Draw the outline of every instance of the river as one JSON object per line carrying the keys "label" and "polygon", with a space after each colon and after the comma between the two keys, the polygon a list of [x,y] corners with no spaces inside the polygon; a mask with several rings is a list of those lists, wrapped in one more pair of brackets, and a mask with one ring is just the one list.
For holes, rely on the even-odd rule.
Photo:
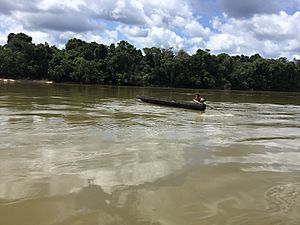
{"label": "river", "polygon": [[[0,225],[151,225],[268,225],[300,225],[300,93],[228,91],[155,88],[93,86],[58,84],[9,83],[0,85]],[[198,91],[207,99],[207,108],[205,112],[158,106],[141,102],[135,96],[142,95],[190,101]]]}

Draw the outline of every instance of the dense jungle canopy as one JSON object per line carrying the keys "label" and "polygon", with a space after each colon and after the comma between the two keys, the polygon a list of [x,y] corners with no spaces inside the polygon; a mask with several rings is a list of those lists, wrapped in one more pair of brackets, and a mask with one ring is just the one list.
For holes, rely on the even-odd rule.
{"label": "dense jungle canopy", "polygon": [[57,82],[71,82],[89,84],[98,84],[121,85],[177,87],[200,88],[250,90],[300,91],[300,61],[294,60],[290,61],[286,58],[272,59],[266,59],[257,54],[250,56],[231,56],[224,53],[217,55],[210,54],[209,50],[198,49],[196,53],[191,55],[182,50],[175,53],[172,49],[153,47],[140,50],[124,40],[109,46],[94,42],[88,43],[82,40],[74,38],[68,41],[63,49],[46,44],[34,44],[31,37],[23,33],[10,33],[6,44],[0,47],[0,74],[2,78],[23,79],[45,79]]}

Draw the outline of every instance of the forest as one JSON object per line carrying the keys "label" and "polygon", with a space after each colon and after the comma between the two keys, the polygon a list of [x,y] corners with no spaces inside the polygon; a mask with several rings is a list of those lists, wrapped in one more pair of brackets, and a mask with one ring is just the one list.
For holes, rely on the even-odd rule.
{"label": "forest", "polygon": [[286,58],[272,59],[266,59],[257,54],[250,56],[240,55],[234,57],[224,53],[216,55],[211,54],[209,49],[198,49],[192,56],[183,50],[175,52],[171,49],[160,48],[156,47],[145,48],[141,50],[126,41],[121,41],[116,44],[112,43],[108,46],[100,43],[93,42],[89,43],[75,38],[69,40],[62,50],[47,43],[41,44],[34,44],[31,37],[23,33],[9,33],[6,44],[0,47],[0,77],[15,79],[49,80],[57,82],[68,82],[86,84],[145,86],[174,87],[245,90],[300,91],[300,60],[290,60]]}

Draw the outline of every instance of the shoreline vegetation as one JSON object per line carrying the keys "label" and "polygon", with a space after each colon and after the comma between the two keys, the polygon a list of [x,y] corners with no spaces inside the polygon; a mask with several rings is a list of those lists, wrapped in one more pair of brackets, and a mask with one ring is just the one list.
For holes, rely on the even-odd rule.
{"label": "shoreline vegetation", "polygon": [[286,58],[272,59],[266,59],[257,54],[250,56],[231,56],[224,53],[217,55],[211,54],[209,49],[198,49],[192,56],[183,50],[175,51],[171,48],[166,49],[153,47],[140,50],[124,40],[116,44],[106,45],[93,42],[89,43],[75,38],[69,40],[63,49],[59,49],[55,46],[51,46],[47,43],[41,44],[33,44],[31,37],[23,33],[10,33],[6,44],[0,47],[0,83],[8,83],[26,81],[45,83],[68,83],[114,85],[131,86],[141,86],[187,88],[244,90],[267,91],[300,91],[300,60],[290,60]]}

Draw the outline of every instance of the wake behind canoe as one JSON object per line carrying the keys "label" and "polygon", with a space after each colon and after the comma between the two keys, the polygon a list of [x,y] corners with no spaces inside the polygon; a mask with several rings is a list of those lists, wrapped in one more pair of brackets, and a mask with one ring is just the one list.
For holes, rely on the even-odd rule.
{"label": "wake behind canoe", "polygon": [[203,111],[206,109],[206,104],[197,104],[193,102],[183,101],[178,101],[167,99],[163,99],[151,97],[143,96],[139,96],[138,98],[144,102],[150,103],[158,105],[168,106],[175,107],[183,108],[196,110]]}

